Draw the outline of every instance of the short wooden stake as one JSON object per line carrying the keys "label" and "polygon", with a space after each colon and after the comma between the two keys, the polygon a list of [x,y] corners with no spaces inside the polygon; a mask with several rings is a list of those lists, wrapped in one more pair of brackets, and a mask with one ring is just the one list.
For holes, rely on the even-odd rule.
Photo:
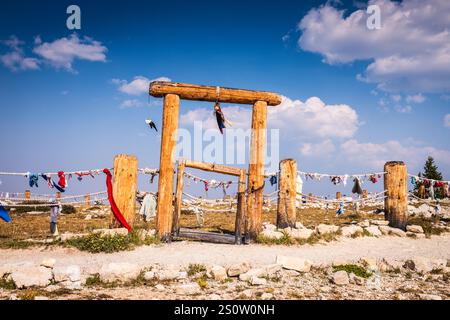
{"label": "short wooden stake", "polygon": [[[113,196],[117,206],[130,226],[134,225],[136,204],[137,180],[138,160],[135,156],[120,154],[115,157],[114,162]],[[114,220],[113,214],[112,216],[113,222]]]}
{"label": "short wooden stake", "polygon": [[248,184],[247,213],[248,223],[248,233],[249,239],[255,239],[262,227],[262,211],[263,203],[264,181],[264,171],[265,161],[264,157],[265,153],[266,137],[267,107],[267,102],[263,101],[258,101],[253,105],[252,115],[250,157]]}
{"label": "short wooden stake", "polygon": [[312,203],[313,202],[312,193],[309,193],[308,196],[308,203]]}
{"label": "short wooden stake", "polygon": [[179,235],[180,223],[179,219],[180,220],[182,201],[182,195],[184,183],[184,174],[185,164],[183,159],[179,159],[178,161],[177,174],[176,193],[175,198],[175,204],[173,221],[172,234],[173,236],[177,236]]}
{"label": "short wooden stake", "polygon": [[56,192],[55,196],[56,200],[60,200],[61,198],[61,192],[57,191],[59,192]]}
{"label": "short wooden stake", "polygon": [[88,207],[90,206],[90,196],[89,195],[85,195],[85,206]]}
{"label": "short wooden stake", "polygon": [[297,196],[296,189],[297,165],[296,161],[292,159],[285,159],[280,161],[279,168],[280,172],[279,181],[279,187],[277,209],[277,227],[281,229],[289,227],[295,227],[296,219],[296,200]]}
{"label": "short wooden stake", "polygon": [[425,199],[425,185],[423,184],[421,184],[419,188],[419,197],[423,199],[424,197]]}
{"label": "short wooden stake", "polygon": [[30,190],[25,190],[24,196],[26,200],[30,200],[31,196],[31,194]]}
{"label": "short wooden stake", "polygon": [[341,196],[341,192],[336,192],[336,199],[339,200],[340,200]]}
{"label": "short wooden stake", "polygon": [[367,199],[367,190],[365,190],[367,189],[363,190],[363,199]]}
{"label": "short wooden stake", "polygon": [[387,191],[385,201],[385,220],[388,220],[391,227],[398,228],[405,230],[407,223],[407,169],[405,163],[401,161],[392,161],[386,163],[384,167],[384,187]]}
{"label": "short wooden stake", "polygon": [[174,183],[174,170],[176,145],[178,124],[179,108],[179,95],[167,94],[164,98],[161,145],[160,160],[160,170],[158,184],[157,214],[156,223],[157,232],[160,239],[167,242],[171,241],[171,235],[173,219],[173,213],[174,207],[173,203]]}

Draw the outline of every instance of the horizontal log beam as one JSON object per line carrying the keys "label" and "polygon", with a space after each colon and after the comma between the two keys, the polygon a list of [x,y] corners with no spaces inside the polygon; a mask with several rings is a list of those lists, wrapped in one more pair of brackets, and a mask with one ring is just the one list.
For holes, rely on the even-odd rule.
{"label": "horizontal log beam", "polygon": [[179,234],[178,234],[177,238],[204,241],[213,243],[228,244],[235,244],[235,235],[221,234],[215,233],[202,231],[198,230],[193,230],[184,228],[180,228]]}
{"label": "horizontal log beam", "polygon": [[178,95],[181,99],[214,102],[218,100],[225,103],[254,104],[258,101],[265,101],[270,106],[275,106],[281,104],[281,96],[275,93],[262,91],[258,91],[220,87],[208,86],[160,81],[155,81],[150,83],[149,92],[150,95],[156,97],[162,97],[167,94],[173,94]]}
{"label": "horizontal log beam", "polygon": [[239,177],[242,173],[244,169],[235,168],[217,164],[201,162],[197,161],[189,160],[185,160],[185,167],[207,171],[230,175],[237,176]]}

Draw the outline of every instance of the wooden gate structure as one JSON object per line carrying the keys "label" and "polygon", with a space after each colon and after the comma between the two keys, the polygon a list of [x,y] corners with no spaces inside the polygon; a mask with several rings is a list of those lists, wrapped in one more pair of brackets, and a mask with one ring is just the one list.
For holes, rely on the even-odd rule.
{"label": "wooden gate structure", "polygon": [[[172,235],[177,237],[194,239],[220,243],[229,243],[242,244],[242,224],[245,219],[245,208],[246,174],[246,170],[227,166],[188,160],[179,159],[177,169],[177,179],[173,220]],[[237,208],[235,224],[235,234],[234,238],[228,235],[224,235],[208,232],[204,232],[194,231],[187,229],[180,228],[180,219],[184,181],[184,171],[185,167],[206,171],[235,176],[238,177],[238,187]]]}
{"label": "wooden gate structure", "polygon": [[169,82],[155,81],[149,85],[149,94],[154,97],[164,97],[163,109],[162,132],[158,190],[156,227],[159,237],[164,241],[170,241],[173,228],[173,199],[176,143],[177,137],[180,99],[243,104],[249,104],[253,106],[252,112],[250,158],[248,182],[247,214],[248,236],[253,240],[260,231],[262,223],[262,214],[264,179],[264,169],[265,161],[264,156],[266,140],[267,106],[275,106],[281,103],[281,96],[271,92],[237,89]]}

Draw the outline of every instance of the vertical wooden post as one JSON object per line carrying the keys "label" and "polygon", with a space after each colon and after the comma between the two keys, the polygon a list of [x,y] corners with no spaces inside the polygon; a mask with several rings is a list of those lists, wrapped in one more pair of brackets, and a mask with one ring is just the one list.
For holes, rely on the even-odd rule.
{"label": "vertical wooden post", "polygon": [[339,200],[340,200],[341,196],[341,192],[336,192],[336,199]]}
{"label": "vertical wooden post", "polygon": [[246,178],[246,170],[242,170],[238,182],[238,190],[237,209],[235,225],[235,244],[241,244],[242,242],[242,222],[245,216],[245,200]]}
{"label": "vertical wooden post", "polygon": [[296,217],[296,200],[297,196],[296,189],[297,165],[296,161],[292,159],[285,159],[280,161],[279,168],[280,172],[279,177],[279,185],[277,209],[277,227],[281,229],[289,227],[295,227]]}
{"label": "vertical wooden post", "polygon": [[89,195],[85,195],[85,206],[88,207],[90,206],[90,196]]}
{"label": "vertical wooden post", "polygon": [[367,199],[367,190],[365,190],[367,189],[363,190],[363,199]]}
{"label": "vertical wooden post", "polygon": [[31,194],[30,190],[25,190],[24,196],[26,200],[30,200],[31,196]]}
{"label": "vertical wooden post", "polygon": [[[138,160],[135,156],[120,154],[115,157],[114,162],[113,196],[116,203],[123,216],[130,226],[134,225],[136,204],[137,180]],[[111,215],[111,219],[115,222],[113,215]],[[111,224],[115,226],[115,223]]]}
{"label": "vertical wooden post", "polygon": [[421,184],[419,188],[419,197],[423,199],[424,197],[425,199],[425,185],[423,184]]}
{"label": "vertical wooden post", "polygon": [[175,198],[175,205],[173,219],[172,235],[177,236],[179,233],[180,226],[179,222],[181,213],[182,199],[182,195],[184,183],[184,174],[185,164],[183,159],[179,159],[178,161],[177,174],[176,193]]}
{"label": "vertical wooden post", "polygon": [[387,191],[385,201],[385,220],[388,220],[391,227],[405,229],[407,222],[407,169],[405,164],[401,161],[393,161],[385,163],[384,172],[386,172],[384,176],[384,187]]}
{"label": "vertical wooden post", "polygon": [[162,129],[162,133],[160,159],[160,171],[158,185],[157,214],[157,228],[158,236],[164,241],[170,241],[171,239],[170,233],[172,229],[173,211],[174,172],[175,154],[178,124],[179,106],[179,95],[167,94],[164,97]]}
{"label": "vertical wooden post", "polygon": [[257,101],[254,105],[252,111],[252,127],[250,153],[250,158],[248,184],[247,214],[248,218],[248,235],[251,239],[255,239],[257,235],[261,230],[262,224],[262,215],[264,180],[264,171],[265,161],[264,157],[265,153],[266,137],[267,106],[267,102],[263,101]]}
{"label": "vertical wooden post", "polygon": [[61,198],[61,192],[57,191],[59,192],[56,192],[55,196],[56,200],[60,200]]}
{"label": "vertical wooden post", "polygon": [[309,193],[308,196],[308,202],[311,203],[313,202],[312,197],[312,193]]}

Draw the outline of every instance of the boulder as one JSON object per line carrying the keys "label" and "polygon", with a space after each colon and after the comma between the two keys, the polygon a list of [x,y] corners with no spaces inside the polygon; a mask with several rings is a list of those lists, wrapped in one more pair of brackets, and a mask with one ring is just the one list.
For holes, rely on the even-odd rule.
{"label": "boulder", "polygon": [[301,222],[297,221],[295,224],[295,228],[297,229],[301,229],[305,228],[303,224]]}
{"label": "boulder", "polygon": [[291,237],[295,239],[305,240],[309,238],[314,232],[313,230],[305,228],[299,229],[290,228],[288,232],[287,230],[287,234]]}
{"label": "boulder", "polygon": [[173,268],[170,268],[166,269],[160,270],[154,273],[155,278],[159,280],[168,281],[170,281],[175,280],[179,278],[179,270]]}
{"label": "boulder", "polygon": [[228,276],[233,277],[238,276],[241,274],[245,273],[250,270],[250,265],[246,263],[242,263],[238,264],[235,264],[230,266],[227,271]]}
{"label": "boulder", "polygon": [[316,232],[320,235],[331,233],[336,233],[339,229],[339,227],[334,225],[320,224],[316,227]]}
{"label": "boulder", "polygon": [[381,236],[382,234],[380,230],[377,226],[368,226],[370,227],[366,227],[365,229],[369,234],[369,235],[377,237]]}
{"label": "boulder", "polygon": [[99,271],[99,274],[102,281],[106,282],[110,282],[119,281],[123,282],[135,279],[140,275],[140,269],[139,265],[130,263],[122,262],[124,263],[110,263],[102,265]]}
{"label": "boulder", "polygon": [[411,259],[406,261],[404,265],[405,268],[408,268],[422,274],[428,273],[434,270],[442,270],[446,267],[447,261],[444,259],[432,259],[424,257],[415,257]]}
{"label": "boulder", "polygon": [[384,258],[380,261],[379,265],[379,269],[384,272],[390,272],[399,271],[402,269],[403,265],[403,264],[401,261],[389,258]]}
{"label": "boulder", "polygon": [[338,271],[333,273],[332,278],[332,282],[337,285],[348,285],[349,283],[349,277],[347,273],[348,272],[341,270],[343,271]]}
{"label": "boulder", "polygon": [[267,284],[267,280],[263,278],[260,278],[256,276],[252,276],[249,281],[251,285],[255,285],[253,286],[260,285],[265,285]]}
{"label": "boulder", "polygon": [[284,269],[293,270],[300,272],[309,272],[311,267],[312,263],[311,261],[303,258],[295,257],[281,256],[277,256],[276,261],[277,264],[281,265]]}
{"label": "boulder", "polygon": [[357,276],[353,273],[350,273],[349,276],[349,283],[351,283],[359,285],[364,285],[365,281],[365,279],[361,277]]}
{"label": "boulder", "polygon": [[269,239],[273,239],[277,240],[281,239],[284,235],[283,233],[275,230],[264,229],[260,234],[262,236]]}
{"label": "boulder", "polygon": [[276,231],[277,229],[278,228],[274,225],[270,223],[266,222],[264,222],[262,226],[264,230]]}
{"label": "boulder", "polygon": [[368,257],[363,257],[360,259],[360,263],[366,268],[370,271],[377,271],[378,269],[377,260],[376,258]]}
{"label": "boulder", "polygon": [[360,222],[357,224],[361,227],[365,228],[370,226],[370,222],[369,220],[365,220]]}
{"label": "boulder", "polygon": [[25,266],[11,273],[11,277],[14,282],[18,288],[39,287],[43,287],[47,286],[50,282],[52,278],[52,273],[51,269],[45,267],[39,266]]}
{"label": "boulder", "polygon": [[385,220],[370,220],[370,224],[380,226],[387,226],[389,223],[389,221]]}
{"label": "boulder", "polygon": [[244,298],[249,299],[251,299],[253,295],[253,290],[251,289],[247,289],[243,291],[242,290],[241,294]]}
{"label": "boulder", "polygon": [[263,268],[253,268],[255,269],[251,269],[245,273],[239,275],[239,280],[244,281],[249,281],[253,276],[258,277],[263,277],[267,276],[267,271]]}
{"label": "boulder", "polygon": [[442,300],[442,297],[438,295],[430,294],[419,294],[419,298],[422,300]]}
{"label": "boulder", "polygon": [[397,228],[390,227],[390,234],[395,236],[402,237],[406,237],[406,232],[401,229]]}
{"label": "boulder", "polygon": [[264,268],[267,276],[269,277],[273,277],[277,275],[282,269],[282,266],[278,264],[273,264],[269,265]]}
{"label": "boulder", "polygon": [[50,258],[42,260],[41,264],[40,265],[44,267],[51,268],[53,268],[56,262],[56,260],[52,258]]}
{"label": "boulder", "polygon": [[409,225],[405,227],[408,232],[417,233],[424,233],[424,232],[423,228],[419,225]]}
{"label": "boulder", "polygon": [[351,237],[358,234],[362,234],[363,232],[363,228],[359,226],[355,225],[351,225],[349,226],[345,226],[341,228],[341,230],[342,236],[347,237]]}
{"label": "boulder", "polygon": [[201,291],[201,289],[197,283],[189,283],[185,284],[181,284],[176,287],[175,292],[180,295],[195,295],[200,293]]}
{"label": "boulder", "polygon": [[263,293],[261,296],[261,300],[269,300],[273,298],[273,294],[269,293]]}
{"label": "boulder", "polygon": [[221,266],[216,265],[211,268],[211,275],[213,276],[214,280],[219,281],[225,280],[227,277],[227,272],[225,268]]}
{"label": "boulder", "polygon": [[382,225],[383,226],[378,226],[379,229],[383,235],[389,235],[391,227]]}
{"label": "boulder", "polygon": [[144,279],[148,281],[153,280],[155,277],[155,272],[151,271],[148,271],[144,273]]}
{"label": "boulder", "polygon": [[65,267],[59,266],[53,268],[53,272],[54,280],[59,283],[66,288],[71,289],[81,289],[81,268],[77,265],[71,265],[69,266],[63,266]]}

